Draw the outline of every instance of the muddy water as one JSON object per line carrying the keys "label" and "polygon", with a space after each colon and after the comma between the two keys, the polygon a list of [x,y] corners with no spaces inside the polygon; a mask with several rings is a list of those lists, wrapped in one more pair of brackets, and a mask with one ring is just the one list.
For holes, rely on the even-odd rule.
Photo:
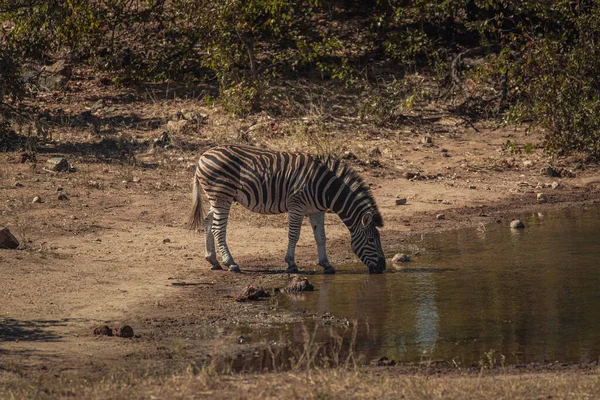
{"label": "muddy water", "polygon": [[535,213],[523,216],[526,229],[510,230],[507,223],[432,235],[408,244],[400,244],[392,250],[420,254],[397,269],[390,265],[384,275],[367,275],[364,265],[338,266],[339,273],[333,276],[315,275],[309,278],[317,290],[291,302],[291,307],[319,314],[327,313],[359,322],[355,351],[367,361],[383,356],[401,362],[440,360],[463,366],[481,363],[576,362],[597,361],[600,357],[600,207],[552,214]]}

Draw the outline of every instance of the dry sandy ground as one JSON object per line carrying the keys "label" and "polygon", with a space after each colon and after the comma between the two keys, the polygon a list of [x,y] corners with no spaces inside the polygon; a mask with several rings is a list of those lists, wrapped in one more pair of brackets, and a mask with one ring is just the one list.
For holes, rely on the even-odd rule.
{"label": "dry sandy ground", "polygon": [[[54,127],[53,142],[37,152],[37,164],[17,162],[17,152],[0,153],[0,225],[8,226],[21,242],[19,250],[0,250],[0,399],[29,379],[54,379],[62,381],[77,377],[94,381],[123,372],[162,376],[190,364],[207,365],[218,356],[236,353],[237,324],[270,323],[299,320],[303,317],[277,307],[277,297],[260,303],[235,303],[234,296],[248,284],[269,288],[282,287],[288,282],[283,259],[287,243],[286,216],[254,215],[235,205],[227,237],[232,251],[244,273],[211,272],[203,258],[203,238],[184,229],[190,198],[191,168],[203,150],[217,143],[237,141],[236,136],[216,135],[230,122],[239,131],[248,131],[241,123],[218,119],[218,114],[187,101],[165,101],[138,108],[142,123],[127,125],[126,118],[105,126],[99,117],[100,134],[92,132],[95,126]],[[379,135],[368,129],[358,135],[338,131],[320,137],[357,168],[372,188],[386,225],[381,231],[385,254],[391,258],[398,249],[401,240],[410,240],[415,235],[483,223],[508,223],[523,210],[546,210],[592,203],[600,200],[600,172],[597,166],[581,163],[579,158],[552,160],[540,151],[513,153],[503,145],[508,141],[524,144],[539,140],[521,130],[499,130],[480,125],[478,131],[446,118],[441,132],[428,126],[401,134],[388,130]],[[172,148],[141,148],[130,152],[126,140],[151,141],[165,129],[164,123],[144,125],[144,121],[159,121],[181,107],[208,113],[208,121],[187,131],[172,126]],[[329,256],[334,266],[357,262],[350,249],[348,232],[334,214],[326,215]],[[51,111],[60,106],[67,115],[79,115],[102,94],[83,96],[76,90],[80,103],[69,96],[44,100]],[[304,271],[321,273],[315,262],[316,250],[310,230],[304,228],[297,252],[298,264]],[[283,121],[281,137],[252,136],[249,141],[278,149],[310,149],[310,145],[287,137]],[[94,336],[91,329],[97,324],[128,322],[137,334],[133,339]],[[75,172],[51,173],[44,170],[46,158],[62,154],[77,168]],[[551,162],[557,170],[572,170],[571,177],[549,177],[539,171]],[[107,137],[121,140],[109,158],[104,156]],[[116,99],[110,113],[128,115],[132,112]],[[548,204],[538,204],[535,194],[543,192],[549,198]],[[432,132],[433,143],[422,143],[422,135]],[[57,199],[58,187],[67,192],[68,200]],[[407,197],[407,205],[395,205],[398,197]],[[43,203],[31,203],[34,196],[41,196]],[[415,179],[406,179],[406,173],[419,173]],[[47,397],[61,397],[61,393],[49,392]]]}

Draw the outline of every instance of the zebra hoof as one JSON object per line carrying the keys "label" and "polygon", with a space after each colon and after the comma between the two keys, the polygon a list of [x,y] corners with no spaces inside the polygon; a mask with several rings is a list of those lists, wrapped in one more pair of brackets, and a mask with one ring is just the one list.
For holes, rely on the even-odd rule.
{"label": "zebra hoof", "polygon": [[223,270],[223,268],[219,265],[215,265],[211,267],[210,270],[216,271],[219,270]]}
{"label": "zebra hoof", "polygon": [[333,267],[329,267],[329,268],[324,269],[324,274],[335,274],[336,272],[334,268]]}
{"label": "zebra hoof", "polygon": [[293,273],[300,273],[300,272],[297,266],[292,266],[294,267],[288,267],[288,268],[285,272],[290,274]]}
{"label": "zebra hoof", "polygon": [[230,271],[228,272],[240,273],[241,271],[239,267],[240,266],[235,265],[231,265],[233,266],[230,266],[228,270]]}

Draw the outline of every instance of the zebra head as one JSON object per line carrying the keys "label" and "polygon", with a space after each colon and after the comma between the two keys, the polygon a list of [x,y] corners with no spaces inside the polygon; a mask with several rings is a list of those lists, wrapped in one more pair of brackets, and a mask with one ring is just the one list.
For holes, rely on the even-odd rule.
{"label": "zebra head", "polygon": [[353,225],[351,232],[351,243],[353,251],[368,268],[370,273],[383,273],[386,268],[386,260],[382,249],[378,227],[383,226],[383,222],[381,217],[378,212],[374,215],[372,211],[366,211],[360,216],[359,221]]}

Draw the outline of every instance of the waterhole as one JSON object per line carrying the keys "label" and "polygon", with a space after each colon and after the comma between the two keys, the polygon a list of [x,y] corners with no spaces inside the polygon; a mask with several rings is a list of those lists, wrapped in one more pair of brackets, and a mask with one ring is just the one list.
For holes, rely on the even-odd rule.
{"label": "waterhole", "polygon": [[356,358],[365,361],[386,357],[400,363],[442,361],[460,366],[469,366],[481,364],[515,364],[537,362],[588,363],[600,359],[600,206],[554,213],[534,213],[521,216],[526,228],[517,230],[509,228],[508,222],[431,235],[395,245],[391,250],[411,254],[411,262],[395,265],[389,262],[386,274],[368,275],[363,265],[338,265],[338,275],[314,275],[309,278],[317,290],[291,298],[288,307],[316,315],[315,321],[301,328],[297,326],[274,330],[270,335],[296,345],[295,356],[300,358],[309,333],[316,332],[311,340],[331,357],[330,346],[337,346],[327,325],[340,326],[339,317],[356,325],[356,332],[349,328],[344,329],[345,344],[335,357],[346,357],[350,348]]}

